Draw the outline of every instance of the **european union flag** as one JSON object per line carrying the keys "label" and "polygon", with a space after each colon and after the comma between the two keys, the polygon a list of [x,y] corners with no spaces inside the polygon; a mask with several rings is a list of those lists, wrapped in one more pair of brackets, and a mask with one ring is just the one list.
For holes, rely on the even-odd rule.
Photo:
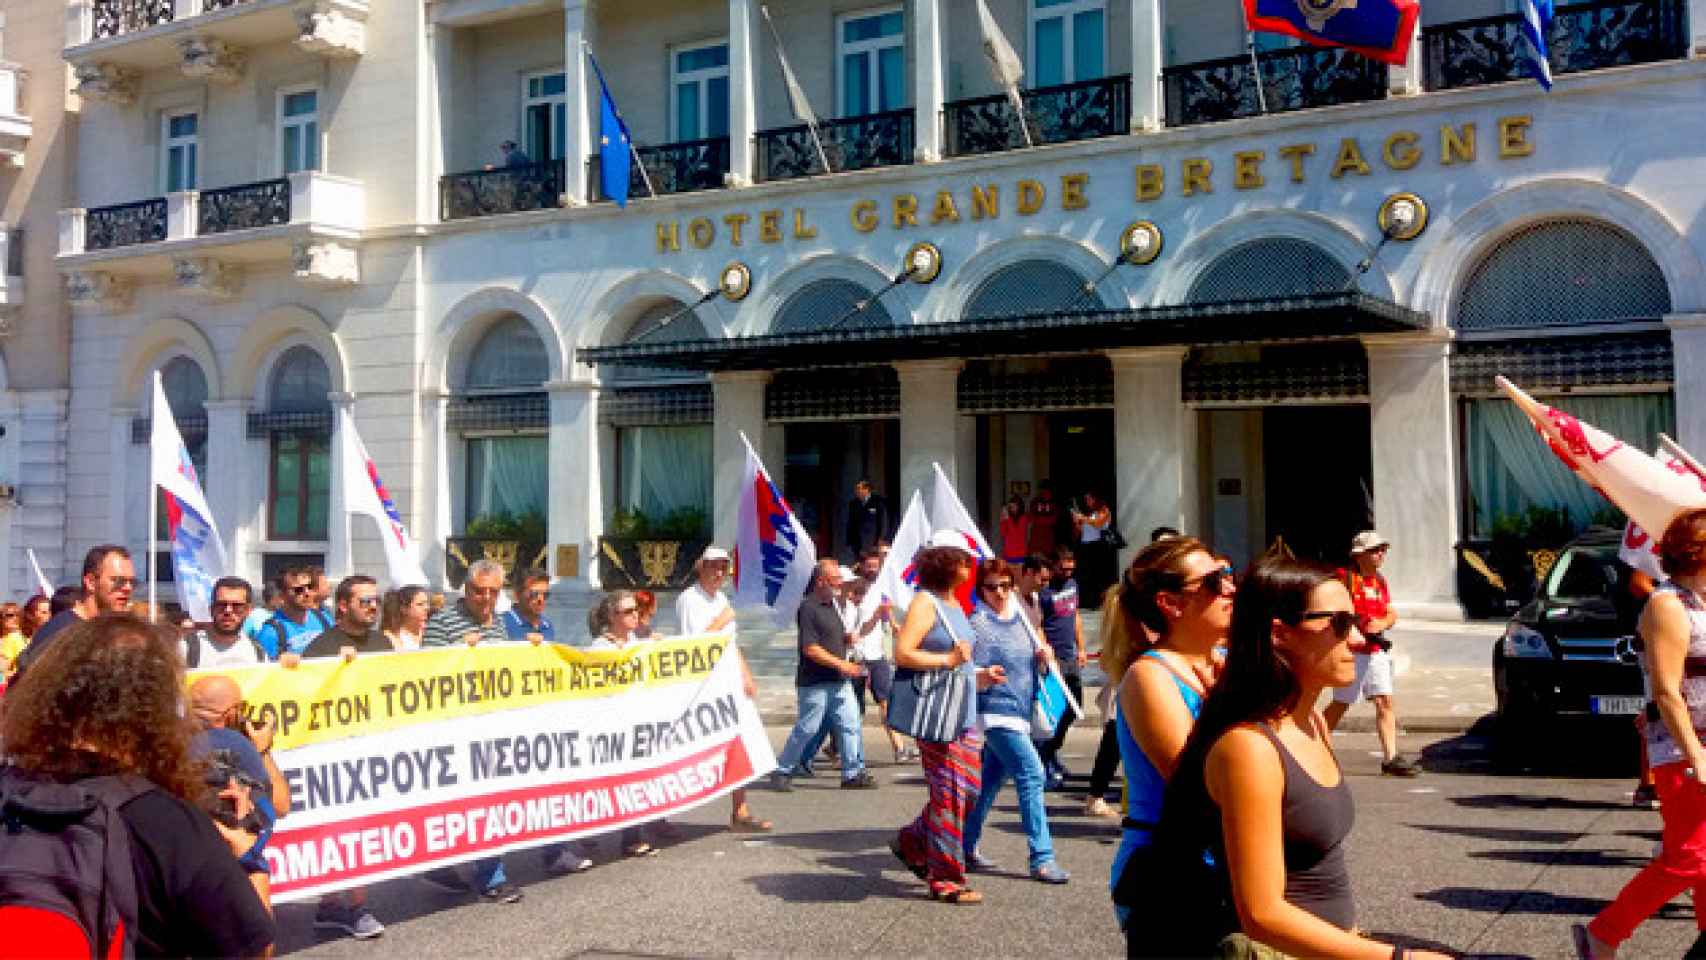
{"label": "european union flag", "polygon": [[633,153],[629,131],[621,117],[595,58],[588,50],[587,56],[600,83],[600,144],[599,148],[601,189],[604,197],[625,208],[628,198],[632,171]]}
{"label": "european union flag", "polygon": [[1312,45],[1343,47],[1375,60],[1401,66],[1406,62],[1420,10],[1419,0],[1244,0],[1246,17],[1251,30],[1287,34]]}

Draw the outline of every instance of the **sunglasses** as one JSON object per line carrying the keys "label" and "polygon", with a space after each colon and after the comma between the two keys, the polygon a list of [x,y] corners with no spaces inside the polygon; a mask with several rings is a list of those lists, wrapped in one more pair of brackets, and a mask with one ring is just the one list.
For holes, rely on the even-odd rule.
{"label": "sunglasses", "polygon": [[479,596],[494,596],[498,594],[501,588],[497,587],[481,587],[469,585],[467,589],[468,593]]}
{"label": "sunglasses", "polygon": [[210,604],[211,608],[217,610],[239,610],[249,607],[250,603],[246,601],[216,601]]}
{"label": "sunglasses", "polygon": [[1224,593],[1227,586],[1235,586],[1235,571],[1229,565],[1204,575],[1193,583],[1189,582],[1182,585],[1179,592],[1194,592],[1199,590],[1212,594],[1219,594]]}
{"label": "sunglasses", "polygon": [[525,595],[530,599],[548,599],[550,596],[550,591],[546,590],[528,590]]}
{"label": "sunglasses", "polygon": [[990,591],[1004,591],[1013,589],[1013,582],[1009,580],[994,582],[984,582],[983,589]]}
{"label": "sunglasses", "polygon": [[617,608],[615,612],[618,615],[637,615],[639,611],[637,607],[630,606]]}
{"label": "sunglasses", "polygon": [[1342,640],[1348,637],[1352,629],[1357,623],[1357,615],[1349,611],[1310,611],[1302,614],[1298,620],[1304,621],[1325,619],[1329,621],[1329,626],[1336,638]]}
{"label": "sunglasses", "polygon": [[352,599],[355,604],[365,607],[372,606],[378,606],[380,603],[380,599],[376,597],[357,597]]}
{"label": "sunglasses", "polygon": [[107,579],[112,588],[116,589],[125,588],[134,588],[139,580],[135,577],[111,577]]}
{"label": "sunglasses", "polygon": [[313,588],[311,584],[300,584],[287,589],[293,595],[308,594],[313,592]]}

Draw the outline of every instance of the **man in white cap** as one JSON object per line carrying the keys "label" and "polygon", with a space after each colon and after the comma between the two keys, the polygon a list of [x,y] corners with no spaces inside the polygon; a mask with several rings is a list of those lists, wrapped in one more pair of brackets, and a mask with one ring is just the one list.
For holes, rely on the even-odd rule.
{"label": "man in white cap", "polygon": [[[675,606],[678,628],[682,635],[723,634],[728,638],[727,650],[739,660],[742,673],[744,695],[752,700],[757,694],[756,683],[736,643],[735,614],[722,588],[729,578],[732,558],[726,549],[713,544],[706,547],[694,566],[698,581],[677,595]],[[746,789],[731,792],[732,806],[730,826],[735,832],[762,833],[772,831],[773,824],[752,814],[748,806]]]}
{"label": "man in white cap", "polygon": [[1397,726],[1393,701],[1394,679],[1390,650],[1391,644],[1385,635],[1397,622],[1386,581],[1379,571],[1386,558],[1390,542],[1374,530],[1365,530],[1356,535],[1351,546],[1351,567],[1339,572],[1353,600],[1358,618],[1358,627],[1367,644],[1356,652],[1356,680],[1350,685],[1335,691],[1332,703],[1325,709],[1325,719],[1330,729],[1335,728],[1347,710],[1365,696],[1375,705],[1376,729],[1383,752],[1382,773],[1393,776],[1412,777],[1419,775],[1420,767],[1397,750]]}

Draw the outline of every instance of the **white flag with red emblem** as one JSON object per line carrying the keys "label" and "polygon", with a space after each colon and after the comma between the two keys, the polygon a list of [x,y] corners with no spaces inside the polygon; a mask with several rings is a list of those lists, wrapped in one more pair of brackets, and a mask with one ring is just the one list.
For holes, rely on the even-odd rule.
{"label": "white flag with red emblem", "polygon": [[1631,522],[1656,539],[1682,511],[1706,506],[1706,479],[1694,474],[1679,458],[1674,466],[1638,450],[1563,411],[1539,402],[1504,378],[1498,376],[1495,383],[1524,411],[1555,455],[1578,476],[1624,512]]}
{"label": "white flag with red emblem", "polygon": [[883,602],[889,602],[897,613],[897,620],[903,619],[916,591],[917,578],[915,556],[929,539],[931,529],[924,510],[920,493],[915,490],[901,519],[888,554],[884,559],[875,582],[867,592],[860,608],[860,623],[868,622]]}
{"label": "white flag with red emblem", "polygon": [[393,588],[409,585],[426,586],[429,582],[418,559],[415,544],[408,532],[395,502],[379,475],[375,464],[361,440],[350,411],[346,408],[340,414],[338,434],[342,449],[344,505],[348,513],[368,515],[377,523],[386,558],[388,577]]}
{"label": "white flag with red emblem", "polygon": [[[965,508],[952,484],[939,465],[933,463],[934,481],[930,517],[931,526],[938,530],[952,530],[965,538],[968,551],[974,555],[978,566],[995,557],[995,553]],[[968,616],[976,605],[975,590],[978,574],[975,567],[973,577],[961,586],[956,595]]]}
{"label": "white flag with red emblem", "polygon": [[[1660,537],[1651,533],[1631,519],[1626,526],[1620,552],[1620,559],[1659,582],[1666,578],[1661,568],[1659,549]],[[1661,444],[1652,456],[1666,469],[1681,476],[1697,478],[1706,489],[1706,470],[1701,470],[1696,462],[1677,446],[1661,433]]]}

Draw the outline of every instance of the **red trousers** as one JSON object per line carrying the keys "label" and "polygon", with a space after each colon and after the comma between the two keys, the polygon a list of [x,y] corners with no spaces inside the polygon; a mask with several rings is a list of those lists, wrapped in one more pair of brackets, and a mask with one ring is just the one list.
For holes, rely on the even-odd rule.
{"label": "red trousers", "polygon": [[1671,763],[1651,769],[1661,804],[1663,836],[1661,853],[1624,886],[1614,901],[1596,916],[1588,928],[1595,938],[1614,948],[1629,938],[1638,926],[1685,889],[1695,891],[1697,928],[1706,931],[1706,783],[1684,777],[1684,763]]}

